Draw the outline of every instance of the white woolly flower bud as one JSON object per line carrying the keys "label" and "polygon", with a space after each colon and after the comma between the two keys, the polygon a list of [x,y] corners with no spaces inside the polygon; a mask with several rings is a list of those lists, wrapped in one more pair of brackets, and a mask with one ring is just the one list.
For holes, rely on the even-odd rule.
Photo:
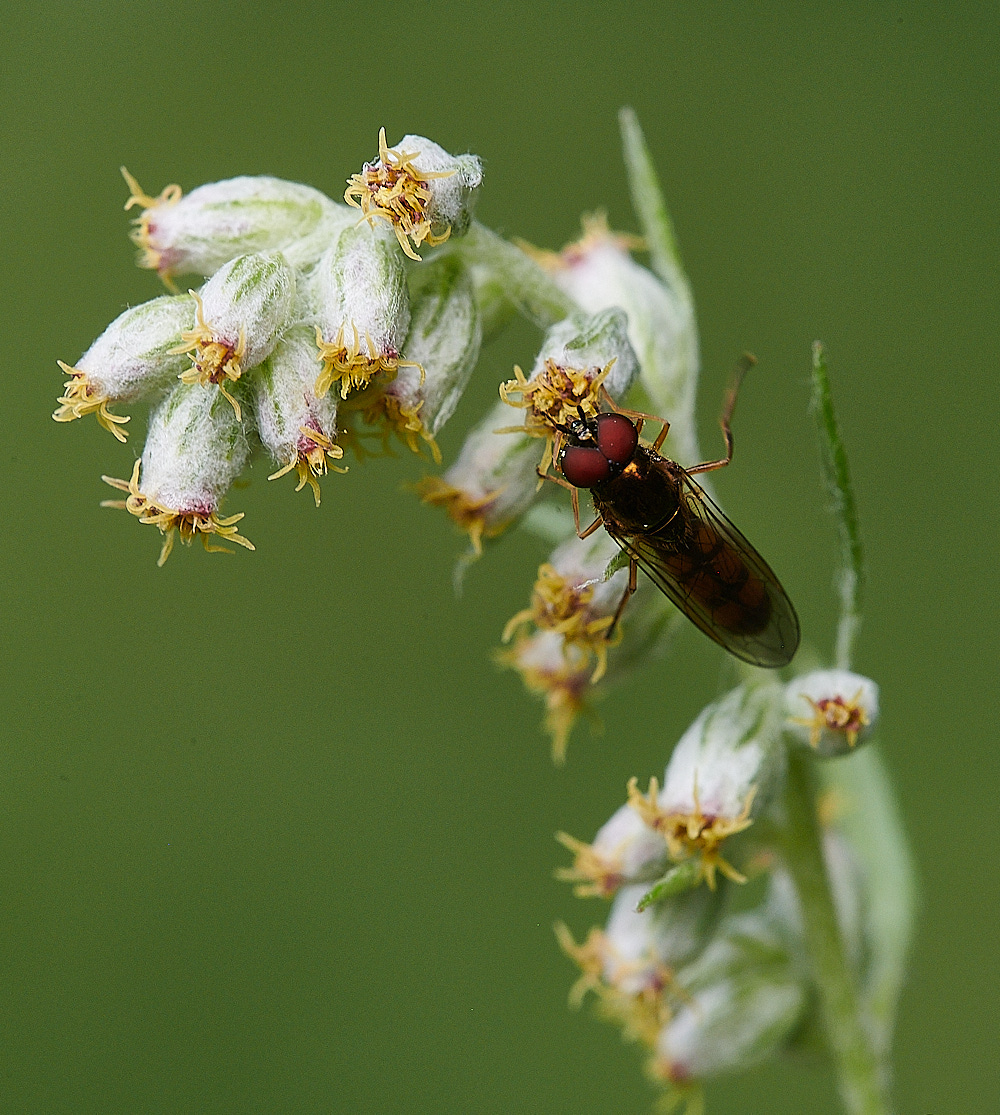
{"label": "white woolly flower bud", "polygon": [[244,371],[254,367],[269,355],[291,319],[295,297],[295,275],[280,252],[240,256],[225,265],[201,288],[200,294],[192,293],[198,303],[197,323],[194,329],[182,335],[183,344],[173,351],[190,353],[192,366],[180,376],[185,383],[217,384],[232,406],[238,420],[241,416],[239,403],[226,391],[226,381],[237,382]]}
{"label": "white woolly flower bud", "polygon": [[551,273],[555,282],[583,309],[591,314],[617,305],[627,313],[629,339],[639,361],[641,383],[658,413],[670,419],[672,452],[681,463],[694,464],[699,460],[694,414],[699,361],[698,340],[692,296],[685,277],[679,273],[669,285],[632,259],[628,249],[636,245],[633,238],[611,233],[602,215],[584,220],[584,236],[558,253],[535,253],[537,259]]}
{"label": "white woolly flower bud", "polygon": [[515,366],[515,378],[501,385],[500,394],[505,404],[525,410],[524,425],[509,429],[525,438],[542,438],[546,441],[539,468],[544,475],[553,461],[557,442],[568,423],[597,415],[604,407],[604,395],[618,400],[629,390],[638,373],[638,363],[627,337],[627,322],[623,311],[612,309],[590,317],[575,314],[548,329],[529,379]]}
{"label": "white woolly flower bud", "polygon": [[400,368],[396,377],[386,388],[380,404],[388,425],[396,430],[416,451],[418,436],[428,442],[436,462],[441,463],[435,436],[452,415],[465,389],[479,355],[481,330],[476,302],[470,277],[458,259],[448,256],[414,272],[410,285],[411,320],[406,342],[407,365]]}
{"label": "white woolly flower bud", "polygon": [[603,688],[623,679],[660,647],[677,612],[649,578],[640,579],[629,615],[607,637],[629,580],[624,567],[606,577],[607,565],[622,552],[606,531],[599,531],[582,540],[572,533],[539,568],[530,606],[514,615],[503,630],[502,642],[514,642],[510,650],[501,652],[498,661],[519,671],[526,687],[544,697],[547,706],[546,727],[551,735],[554,762],[564,762],[568,737],[578,715]]}
{"label": "white woolly flower bud", "polygon": [[615,401],[622,399],[634,383],[640,371],[639,361],[628,337],[628,322],[625,314],[616,307],[611,307],[589,316],[574,315],[558,323],[549,330],[538,355],[532,376],[540,374],[546,361],[551,360],[567,366],[601,369],[611,365],[600,384]]}
{"label": "white woolly flower bud", "polygon": [[653,1070],[664,1081],[681,1085],[751,1068],[779,1050],[790,1038],[801,1019],[807,1003],[806,987],[766,909],[728,917],[701,957],[676,975],[682,991],[681,1005],[658,1036]]}
{"label": "white woolly flower bud", "polygon": [[362,172],[350,178],[344,200],[361,210],[365,221],[372,225],[378,217],[390,223],[404,253],[414,260],[421,259],[415,249],[425,242],[432,247],[442,243],[452,235],[461,236],[470,224],[473,194],[482,181],[482,165],[478,157],[470,154],[453,156],[431,140],[415,135],[406,135],[394,149],[387,148],[384,127],[379,134],[379,162],[366,163]]}
{"label": "white woolly flower bud", "polygon": [[343,208],[312,187],[271,177],[243,176],[201,186],[182,198],[179,186],[168,186],[158,198],[148,197],[123,167],[123,173],[132,192],[125,209],[137,204],[143,207],[132,238],[143,248],[139,266],[157,270],[163,277],[191,273],[209,276],[237,256],[276,249],[309,236],[324,219],[331,219]]}
{"label": "white woolly flower bud", "polygon": [[623,804],[598,831],[592,844],[587,844],[561,832],[557,834],[557,840],[575,854],[574,866],[557,870],[556,877],[563,881],[575,883],[574,894],[579,897],[609,897],[626,885],[652,882],[663,873],[668,861],[667,846],[662,836],[647,825],[631,806]]}
{"label": "white woolly flower bud", "polygon": [[583,944],[576,944],[565,925],[556,926],[557,936],[564,951],[579,965],[583,973],[570,993],[570,1004],[579,1005],[587,991],[593,990],[600,999],[603,1014],[620,1021],[628,1035],[651,1047],[672,1013],[672,1005],[682,994],[675,975],[677,969],[695,959],[710,942],[720,917],[723,901],[721,893],[702,888],[675,895],[639,913],[635,909],[646,887],[624,887],[616,897],[604,931],[594,927]]}
{"label": "white woolly flower bud", "polygon": [[529,438],[507,432],[499,433],[510,414],[509,408],[501,401],[469,434],[455,463],[440,477],[426,477],[417,487],[422,499],[427,503],[444,507],[455,523],[469,535],[473,553],[478,556],[482,553],[482,539],[497,536],[525,512],[534,500],[538,485],[536,444]]}
{"label": "white woolly flower bud", "polygon": [[253,550],[253,546],[238,533],[235,523],[242,519],[243,513],[221,519],[217,513],[222,498],[243,468],[249,452],[244,431],[227,399],[213,386],[179,384],[151,414],[146,446],[129,482],[104,476],[104,481],[129,494],[125,501],[109,501],[104,505],[125,508],[142,522],[157,525],[165,537],[158,565],[162,565],[169,556],[177,533],[186,545],[200,535],[207,551],[219,548],[209,545],[209,535],[215,534]]}
{"label": "white woolly flower bud", "polygon": [[629,785],[630,802],[650,825],[663,833],[675,861],[698,855],[702,874],[712,888],[717,870],[737,882],[746,880],[720,853],[724,840],[748,828],[781,789],[785,768],[785,752],[780,739],[782,690],[768,683],[740,686],[702,712],[677,744],[666,769],[662,792],[653,778],[647,796],[639,793],[635,778]]}
{"label": "white woolly flower bud", "polygon": [[829,757],[847,754],[870,737],[878,717],[879,707],[879,688],[871,679],[845,670],[835,669],[815,671],[797,678],[787,685],[785,699],[788,716],[786,727],[791,734],[814,749],[820,756]]}
{"label": "white woolly flower bud", "polygon": [[340,459],[344,452],[337,444],[337,396],[331,393],[318,399],[314,392],[316,373],[316,350],[312,330],[306,326],[294,326],[286,332],[267,359],[261,364],[255,378],[254,408],[258,432],[262,443],[281,468],[268,479],[276,479],[295,468],[299,478],[296,492],[308,483],[312,489],[316,504],[320,503],[319,477],[328,470],[327,458]]}
{"label": "white woolly flower bud", "polygon": [[[453,519],[469,533],[475,554],[481,553],[482,538],[498,534],[530,507],[539,487],[538,468],[544,472],[551,460],[553,439],[559,424],[577,416],[577,406],[597,414],[601,385],[611,377],[613,390],[621,395],[636,375],[636,363],[626,338],[624,316],[617,310],[594,318],[561,322],[547,333],[530,382],[515,368],[518,378],[500,387],[503,402],[469,434],[458,459],[442,478],[427,478],[419,488],[424,501],[444,506]],[[527,409],[524,426],[508,426],[506,404]],[[533,439],[546,438],[540,465]]]}
{"label": "white woolly flower bud", "polygon": [[173,384],[189,362],[174,351],[184,332],[191,329],[195,321],[195,300],[189,295],[165,295],[127,310],[111,323],[73,367],[59,360],[59,366],[70,376],[58,401],[62,404],[52,417],[58,422],[67,422],[93,412],[102,426],[124,443],[127,435],[119,426],[128,421],[128,417],[112,414],[107,408],[109,402],[129,402],[162,390]]}
{"label": "white woolly flower bud", "polygon": [[411,164],[419,173],[427,178],[427,187],[431,195],[427,210],[427,216],[435,232],[442,226],[449,226],[453,237],[467,232],[472,216],[473,195],[483,180],[482,161],[474,154],[452,155],[435,142],[417,135],[405,135],[398,145],[399,150],[416,152]]}
{"label": "white woolly flower bud", "polygon": [[622,889],[615,898],[604,932],[609,948],[604,971],[605,982],[619,990],[634,994],[651,978],[654,969],[673,971],[693,961],[711,941],[721,913],[723,900],[720,892],[702,888],[692,889],[659,902],[640,912],[635,909],[647,890],[646,886],[630,886]]}
{"label": "white woolly flower bud", "polygon": [[316,382],[316,395],[321,397],[336,383],[343,399],[352,391],[364,388],[379,371],[392,378],[401,366],[400,353],[409,328],[410,314],[404,267],[388,235],[352,226],[341,231],[319,261],[309,279],[308,292],[322,367]]}

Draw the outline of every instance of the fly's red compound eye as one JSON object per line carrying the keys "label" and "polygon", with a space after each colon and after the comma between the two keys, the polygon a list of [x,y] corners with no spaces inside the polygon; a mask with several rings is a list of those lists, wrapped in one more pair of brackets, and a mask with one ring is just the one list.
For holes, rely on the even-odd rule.
{"label": "fly's red compound eye", "polygon": [[560,466],[567,481],[578,488],[590,488],[608,479],[611,474],[611,468],[608,460],[599,448],[592,446],[566,446],[561,455]]}
{"label": "fly's red compound eye", "polygon": [[596,420],[596,440],[601,453],[614,464],[623,467],[631,461],[638,443],[638,432],[634,423],[624,415],[616,413],[606,413],[598,416]]}

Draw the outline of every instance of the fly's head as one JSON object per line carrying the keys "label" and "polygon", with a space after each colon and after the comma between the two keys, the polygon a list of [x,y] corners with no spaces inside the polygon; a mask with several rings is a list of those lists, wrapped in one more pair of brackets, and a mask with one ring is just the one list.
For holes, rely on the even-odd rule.
{"label": "fly's head", "polygon": [[564,440],[558,455],[558,464],[566,480],[575,487],[593,488],[619,475],[634,457],[639,437],[636,425],[625,415],[613,412],[600,414],[592,418],[581,417],[565,427]]}

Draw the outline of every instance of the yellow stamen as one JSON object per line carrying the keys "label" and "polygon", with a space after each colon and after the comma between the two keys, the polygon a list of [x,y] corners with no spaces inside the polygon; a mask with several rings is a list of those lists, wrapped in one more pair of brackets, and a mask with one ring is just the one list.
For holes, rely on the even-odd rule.
{"label": "yellow stamen", "polygon": [[252,551],[256,548],[249,540],[239,534],[235,524],[244,517],[244,512],[221,519],[216,512],[178,511],[159,504],[138,490],[141,460],[137,458],[130,481],[126,481],[104,475],[101,479],[111,486],[128,494],[127,500],[103,500],[100,506],[126,510],[139,519],[140,523],[156,525],[165,536],[157,565],[162,566],[170,555],[177,535],[183,544],[190,545],[195,537],[200,537],[207,553],[234,553],[226,547],[210,545],[209,536],[214,534],[223,540],[236,543]]}
{"label": "yellow stamen", "polygon": [[508,524],[490,524],[488,511],[502,492],[502,488],[492,490],[479,497],[475,497],[435,476],[426,476],[415,487],[422,501],[434,506],[442,506],[459,528],[468,533],[474,554],[478,557],[482,555],[482,539],[498,536]]}
{"label": "yellow stamen", "polygon": [[853,698],[846,700],[838,695],[816,701],[804,694],[802,695],[813,708],[813,716],[808,718],[791,718],[791,722],[809,727],[810,731],[809,743],[814,750],[819,746],[823,731],[841,732],[846,736],[849,748],[854,749],[861,729],[870,723],[867,713],[860,703],[864,689],[859,689]]}
{"label": "yellow stamen", "polygon": [[563,832],[558,832],[555,839],[574,854],[574,864],[570,867],[559,868],[554,872],[557,879],[575,884],[573,892],[576,897],[612,897],[623,884],[623,862],[621,854],[609,856],[597,851],[594,846],[581,841]]}
{"label": "yellow stamen", "polygon": [[[427,445],[434,463],[440,465],[442,458],[436,440],[424,424],[420,416],[424,403],[422,399],[414,403],[407,404],[386,390],[372,385],[366,390],[351,394],[337,413],[348,425],[348,433],[354,434],[350,424],[351,412],[359,413],[365,425],[380,429],[385,433],[394,433],[415,453],[421,453],[421,440]],[[383,436],[383,453],[391,456],[387,437]],[[361,450],[360,444],[355,440],[353,447],[357,450]],[[364,456],[365,452],[361,451],[358,456]]]}
{"label": "yellow stamen", "polygon": [[268,481],[277,479],[294,469],[298,471],[299,481],[295,489],[297,493],[308,483],[312,489],[316,506],[320,507],[321,495],[318,478],[326,474],[329,469],[342,474],[348,471],[347,467],[341,468],[327,463],[327,456],[340,460],[343,456],[343,449],[319,431],[301,425],[299,446],[294,457],[283,467],[268,477]]}
{"label": "yellow stamen", "polygon": [[529,380],[518,365],[514,367],[515,378],[502,384],[499,390],[501,399],[510,406],[526,410],[524,425],[515,429],[530,436],[547,439],[539,470],[543,476],[554,459],[556,439],[562,436],[562,428],[575,420],[594,418],[600,412],[601,388],[614,363],[614,358],[602,369],[576,369],[563,366],[548,357],[541,371]]}
{"label": "yellow stamen", "polygon": [[431,248],[444,243],[451,235],[451,225],[446,225],[443,232],[433,233],[433,222],[426,216],[433,195],[426,184],[430,180],[451,177],[455,170],[439,172],[421,171],[413,165],[413,160],[419,156],[419,152],[403,152],[387,147],[384,127],[379,131],[379,164],[366,164],[361,173],[352,175],[344,196],[346,203],[362,211],[361,222],[367,221],[371,226],[377,217],[390,222],[403,252],[414,261],[422,259],[415,251],[424,240]]}
{"label": "yellow stamen", "polygon": [[568,243],[558,252],[541,249],[521,239],[516,239],[515,243],[544,269],[550,273],[566,269],[579,263],[596,248],[610,242],[623,251],[647,251],[648,246],[644,238],[633,234],[614,232],[609,228],[606,210],[599,210],[581,215],[582,236],[578,239]]}
{"label": "yellow stamen", "polygon": [[684,1080],[673,1080],[674,1070],[668,1059],[658,1056],[653,1058],[647,1067],[647,1073],[654,1083],[666,1087],[654,1106],[655,1115],[705,1115],[705,1102],[704,1089],[700,1083]]}
{"label": "yellow stamen", "polygon": [[720,848],[726,838],[746,829],[753,823],[749,816],[757,787],[751,786],[741,811],[736,817],[708,816],[702,813],[696,781],[693,788],[694,810],[690,813],[665,811],[658,803],[658,783],[655,777],[650,779],[648,793],[644,796],[638,789],[638,778],[632,777],[627,785],[628,803],[649,827],[661,833],[666,841],[671,858],[678,862],[696,854],[700,857],[700,874],[711,889],[715,889],[717,871],[735,882],[744,883],[748,880],[721,856]]}
{"label": "yellow stamen", "polygon": [[[570,990],[569,1003],[574,1009],[580,1007],[588,992],[597,994],[599,1012],[606,1018],[624,1027],[623,1036],[652,1048],[662,1028],[670,1021],[671,1015],[668,992],[686,998],[675,983],[672,970],[651,956],[632,961],[624,960],[601,929],[593,927],[584,942],[578,945],[564,923],[557,923],[554,927],[558,942],[564,953],[580,967],[581,975]],[[644,985],[636,992],[624,992],[617,984],[637,974],[644,977]],[[608,982],[607,967],[612,982]]]}
{"label": "yellow stamen", "polygon": [[61,361],[57,361],[60,368],[70,377],[64,385],[64,394],[56,400],[62,405],[51,415],[56,422],[68,422],[94,412],[99,424],[114,435],[123,444],[127,439],[127,433],[119,427],[130,421],[130,417],[113,414],[108,410],[109,396],[99,391],[89,379],[86,373]]}
{"label": "yellow stamen", "polygon": [[566,955],[578,965],[582,974],[570,990],[569,1003],[575,1009],[580,1007],[588,991],[595,990],[600,986],[603,969],[603,959],[605,948],[605,936],[602,930],[596,927],[591,929],[585,942],[577,944],[571,932],[564,923],[558,922],[554,927],[558,943]]}
{"label": "yellow stamen", "polygon": [[525,661],[525,652],[531,645],[532,637],[522,636],[516,640],[512,649],[496,651],[495,658],[499,665],[515,669],[520,673],[523,683],[528,690],[544,698],[545,706],[544,728],[551,738],[552,762],[560,766],[565,763],[569,734],[579,715],[583,713],[599,722],[585,702],[584,695],[591,683],[589,659],[581,652],[574,653],[564,648],[564,655],[557,666],[536,666]]}
{"label": "yellow stamen", "polygon": [[[596,664],[594,672],[590,679],[591,684],[598,682],[606,672],[608,647],[612,644],[605,635],[615,618],[611,614],[594,618],[590,606],[595,591],[592,585],[581,586],[563,577],[550,563],[542,563],[533,591],[531,607],[517,613],[506,625],[501,637],[503,643],[507,643],[519,629],[532,622],[537,629],[554,631],[563,637],[564,654],[571,647],[577,647],[595,658]],[[620,627],[614,637],[614,644],[621,641],[621,631]]]}
{"label": "yellow stamen", "polygon": [[356,326],[350,323],[350,334],[346,333],[344,323],[340,326],[332,343],[325,341],[320,328],[316,326],[316,341],[319,352],[317,359],[324,364],[313,389],[317,398],[324,398],[334,383],[339,381],[341,398],[346,399],[351,391],[364,389],[372,378],[381,372],[385,374],[385,382],[392,382],[400,367],[417,367],[420,372],[420,383],[424,382],[425,374],[423,367],[415,362],[400,360],[398,355],[376,353],[376,347],[369,335],[365,334],[364,340],[368,351],[362,351],[362,339]]}
{"label": "yellow stamen", "polygon": [[177,377],[186,384],[218,385],[221,393],[233,407],[237,420],[241,420],[241,409],[239,404],[227,390],[225,381],[237,382],[242,374],[242,362],[246,354],[245,328],[240,327],[236,345],[226,341],[217,340],[210,325],[204,320],[204,309],[201,297],[193,290],[188,290],[196,303],[196,325],[194,329],[181,334],[182,344],[168,351],[170,355],[191,354],[192,366]]}
{"label": "yellow stamen", "polygon": [[172,184],[165,187],[157,197],[152,197],[144,192],[134,177],[122,166],[120,170],[130,190],[130,194],[123,209],[128,210],[134,205],[142,205],[144,212],[133,222],[135,226],[130,236],[141,249],[137,265],[143,268],[157,270],[170,290],[176,290],[167,268],[160,268],[164,253],[152,245],[149,224],[154,211],[159,207],[174,205],[182,198],[182,191],[180,185]]}

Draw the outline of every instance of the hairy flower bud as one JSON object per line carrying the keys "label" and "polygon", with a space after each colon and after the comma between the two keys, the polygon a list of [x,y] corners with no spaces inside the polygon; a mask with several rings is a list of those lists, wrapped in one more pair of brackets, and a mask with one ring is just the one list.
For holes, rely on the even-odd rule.
{"label": "hairy flower bud", "polygon": [[403,265],[389,235],[360,227],[344,228],[318,262],[307,287],[322,367],[316,382],[316,393],[320,398],[337,383],[342,400],[351,392],[365,387],[373,377],[383,372],[386,380],[393,378],[402,364],[400,353],[409,327],[410,312]]}
{"label": "hairy flower bud", "polygon": [[168,186],[157,199],[146,195],[132,176],[122,168],[131,193],[125,208],[139,205],[143,209],[132,236],[142,250],[140,266],[158,271],[166,280],[175,275],[191,273],[209,276],[238,256],[277,249],[304,238],[342,209],[320,192],[307,186],[266,176],[244,176],[200,186],[185,197],[177,186]]}
{"label": "hairy flower bud", "polygon": [[615,399],[623,397],[638,374],[638,364],[627,338],[625,315],[619,310],[613,309],[589,318],[578,315],[560,322],[547,332],[530,377],[526,378],[519,367],[515,367],[515,378],[501,385],[500,395],[505,404],[525,410],[524,426],[508,428],[526,438],[546,439],[539,469],[544,476],[554,459],[558,442],[569,422],[593,417],[602,410],[605,395]]}
{"label": "hairy flower bud", "polygon": [[125,501],[107,501],[104,505],[126,509],[143,523],[156,524],[165,536],[158,564],[162,565],[170,554],[177,534],[186,545],[199,535],[208,551],[221,549],[208,543],[212,533],[252,550],[253,546],[239,534],[235,524],[243,517],[242,513],[223,519],[217,513],[221,500],[243,468],[248,455],[247,439],[231,405],[216,386],[178,384],[152,414],[146,444],[129,482],[104,476],[104,481],[129,494]]}
{"label": "hairy flower bud", "polygon": [[641,578],[630,610],[609,638],[611,626],[629,580],[624,567],[607,577],[608,564],[620,554],[619,547],[604,530],[581,540],[574,534],[560,543],[539,570],[530,607],[514,615],[503,630],[502,642],[514,641],[511,649],[500,652],[498,661],[519,671],[526,687],[544,697],[547,706],[546,727],[551,736],[554,762],[563,763],[569,735],[577,716],[609,685],[618,683],[664,645],[677,611],[648,578]]}
{"label": "hairy flower bud", "polygon": [[111,323],[73,367],[59,361],[59,366],[71,377],[64,386],[64,394],[58,400],[61,405],[52,417],[57,421],[67,422],[93,412],[102,426],[124,443],[127,434],[119,428],[129,418],[110,413],[107,408],[110,402],[130,402],[164,389],[173,384],[189,362],[174,350],[184,332],[191,329],[195,320],[195,300],[189,295],[165,295],[127,310]]}
{"label": "hairy flower bud", "polygon": [[668,1023],[679,997],[675,971],[696,958],[711,940],[722,910],[722,895],[703,888],[678,894],[640,913],[635,909],[645,887],[625,887],[616,895],[605,930],[592,929],[586,941],[578,946],[564,926],[557,926],[557,936],[565,952],[580,966],[582,974],[570,993],[570,1003],[577,1006],[589,990],[598,995],[603,1013],[622,1024],[626,1034],[652,1049],[662,1028]]}
{"label": "hairy flower bud", "polygon": [[639,246],[634,238],[610,232],[603,213],[584,219],[584,236],[558,253],[540,252],[533,253],[557,283],[585,312],[594,313],[616,306],[626,311],[628,326],[628,336],[639,362],[641,384],[657,412],[670,420],[672,452],[681,463],[692,464],[699,460],[694,415],[694,409],[699,365],[698,340],[692,296],[685,277],[679,273],[670,285],[633,260],[629,249]]}
{"label": "hairy flower bud", "polygon": [[847,754],[870,737],[879,714],[878,686],[868,678],[845,670],[818,670],[796,678],[786,687],[787,730],[825,758]]}
{"label": "hairy flower bud", "polygon": [[318,507],[320,502],[319,477],[328,471],[327,458],[340,459],[344,452],[337,444],[337,395],[330,393],[318,399],[314,392],[316,373],[316,349],[312,330],[306,326],[294,326],[285,333],[270,355],[261,365],[255,379],[254,407],[258,432],[262,443],[281,468],[268,479],[276,479],[295,468],[299,479],[296,492],[309,483]]}
{"label": "hairy flower bud", "polygon": [[557,869],[556,878],[576,884],[573,892],[579,897],[609,897],[626,885],[652,882],[662,873],[668,862],[667,847],[662,835],[648,826],[635,810],[627,804],[619,808],[598,831],[592,844],[587,844],[564,833],[556,834],[560,843],[575,854],[573,867]]}
{"label": "hairy flower bud", "polygon": [[371,424],[383,423],[402,437],[415,452],[419,449],[419,438],[429,445],[435,462],[441,463],[435,436],[452,415],[464,391],[479,355],[481,336],[477,307],[470,278],[457,257],[445,257],[413,272],[410,282],[411,322],[405,345],[408,362],[400,366],[397,376],[365,409],[365,420]]}
{"label": "hairy flower bud", "polygon": [[729,917],[724,921],[715,939],[696,961],[676,975],[683,992],[681,1005],[659,1035],[653,1067],[655,1074],[666,1082],[682,1085],[748,1069],[775,1053],[787,1042],[800,1021],[807,1003],[806,986],[765,908]]}
{"label": "hairy flower bud", "polygon": [[712,940],[723,906],[722,892],[701,888],[691,889],[654,904],[639,913],[636,908],[648,888],[644,885],[624,887],[615,898],[604,932],[613,950],[614,958],[606,970],[605,979],[623,990],[635,989],[636,967],[646,958],[674,971],[693,961]]}
{"label": "hairy flower bud", "polygon": [[269,355],[292,316],[296,286],[294,273],[279,252],[241,256],[224,265],[202,288],[200,294],[192,293],[198,304],[197,323],[194,329],[182,335],[183,344],[172,351],[191,354],[192,366],[180,376],[185,383],[217,384],[234,409],[237,419],[241,417],[240,405],[226,390],[226,381],[237,382],[245,370],[253,368]]}
{"label": "hairy flower bud", "polygon": [[780,740],[782,692],[775,684],[742,685],[705,709],[677,743],[666,769],[662,792],[653,778],[647,795],[640,794],[634,778],[629,787],[630,802],[651,826],[663,833],[675,861],[698,855],[705,880],[714,887],[716,870],[737,882],[746,880],[720,853],[723,841],[749,827],[782,787],[786,756]]}
{"label": "hairy flower bud", "polygon": [[373,225],[378,218],[390,224],[404,253],[414,260],[422,259],[415,250],[424,242],[431,247],[441,244],[452,235],[462,235],[470,224],[473,193],[482,182],[482,163],[475,155],[452,156],[431,140],[415,135],[406,135],[395,148],[388,148],[383,127],[379,134],[379,162],[366,163],[362,172],[351,177],[344,196],[347,203],[361,210],[365,221]]}
{"label": "hairy flower bud", "polygon": [[482,539],[497,536],[525,512],[534,500],[538,486],[536,445],[529,438],[498,432],[511,412],[501,401],[469,434],[455,463],[440,477],[427,477],[418,487],[421,498],[427,503],[444,507],[457,525],[468,534],[474,554],[482,554]]}

